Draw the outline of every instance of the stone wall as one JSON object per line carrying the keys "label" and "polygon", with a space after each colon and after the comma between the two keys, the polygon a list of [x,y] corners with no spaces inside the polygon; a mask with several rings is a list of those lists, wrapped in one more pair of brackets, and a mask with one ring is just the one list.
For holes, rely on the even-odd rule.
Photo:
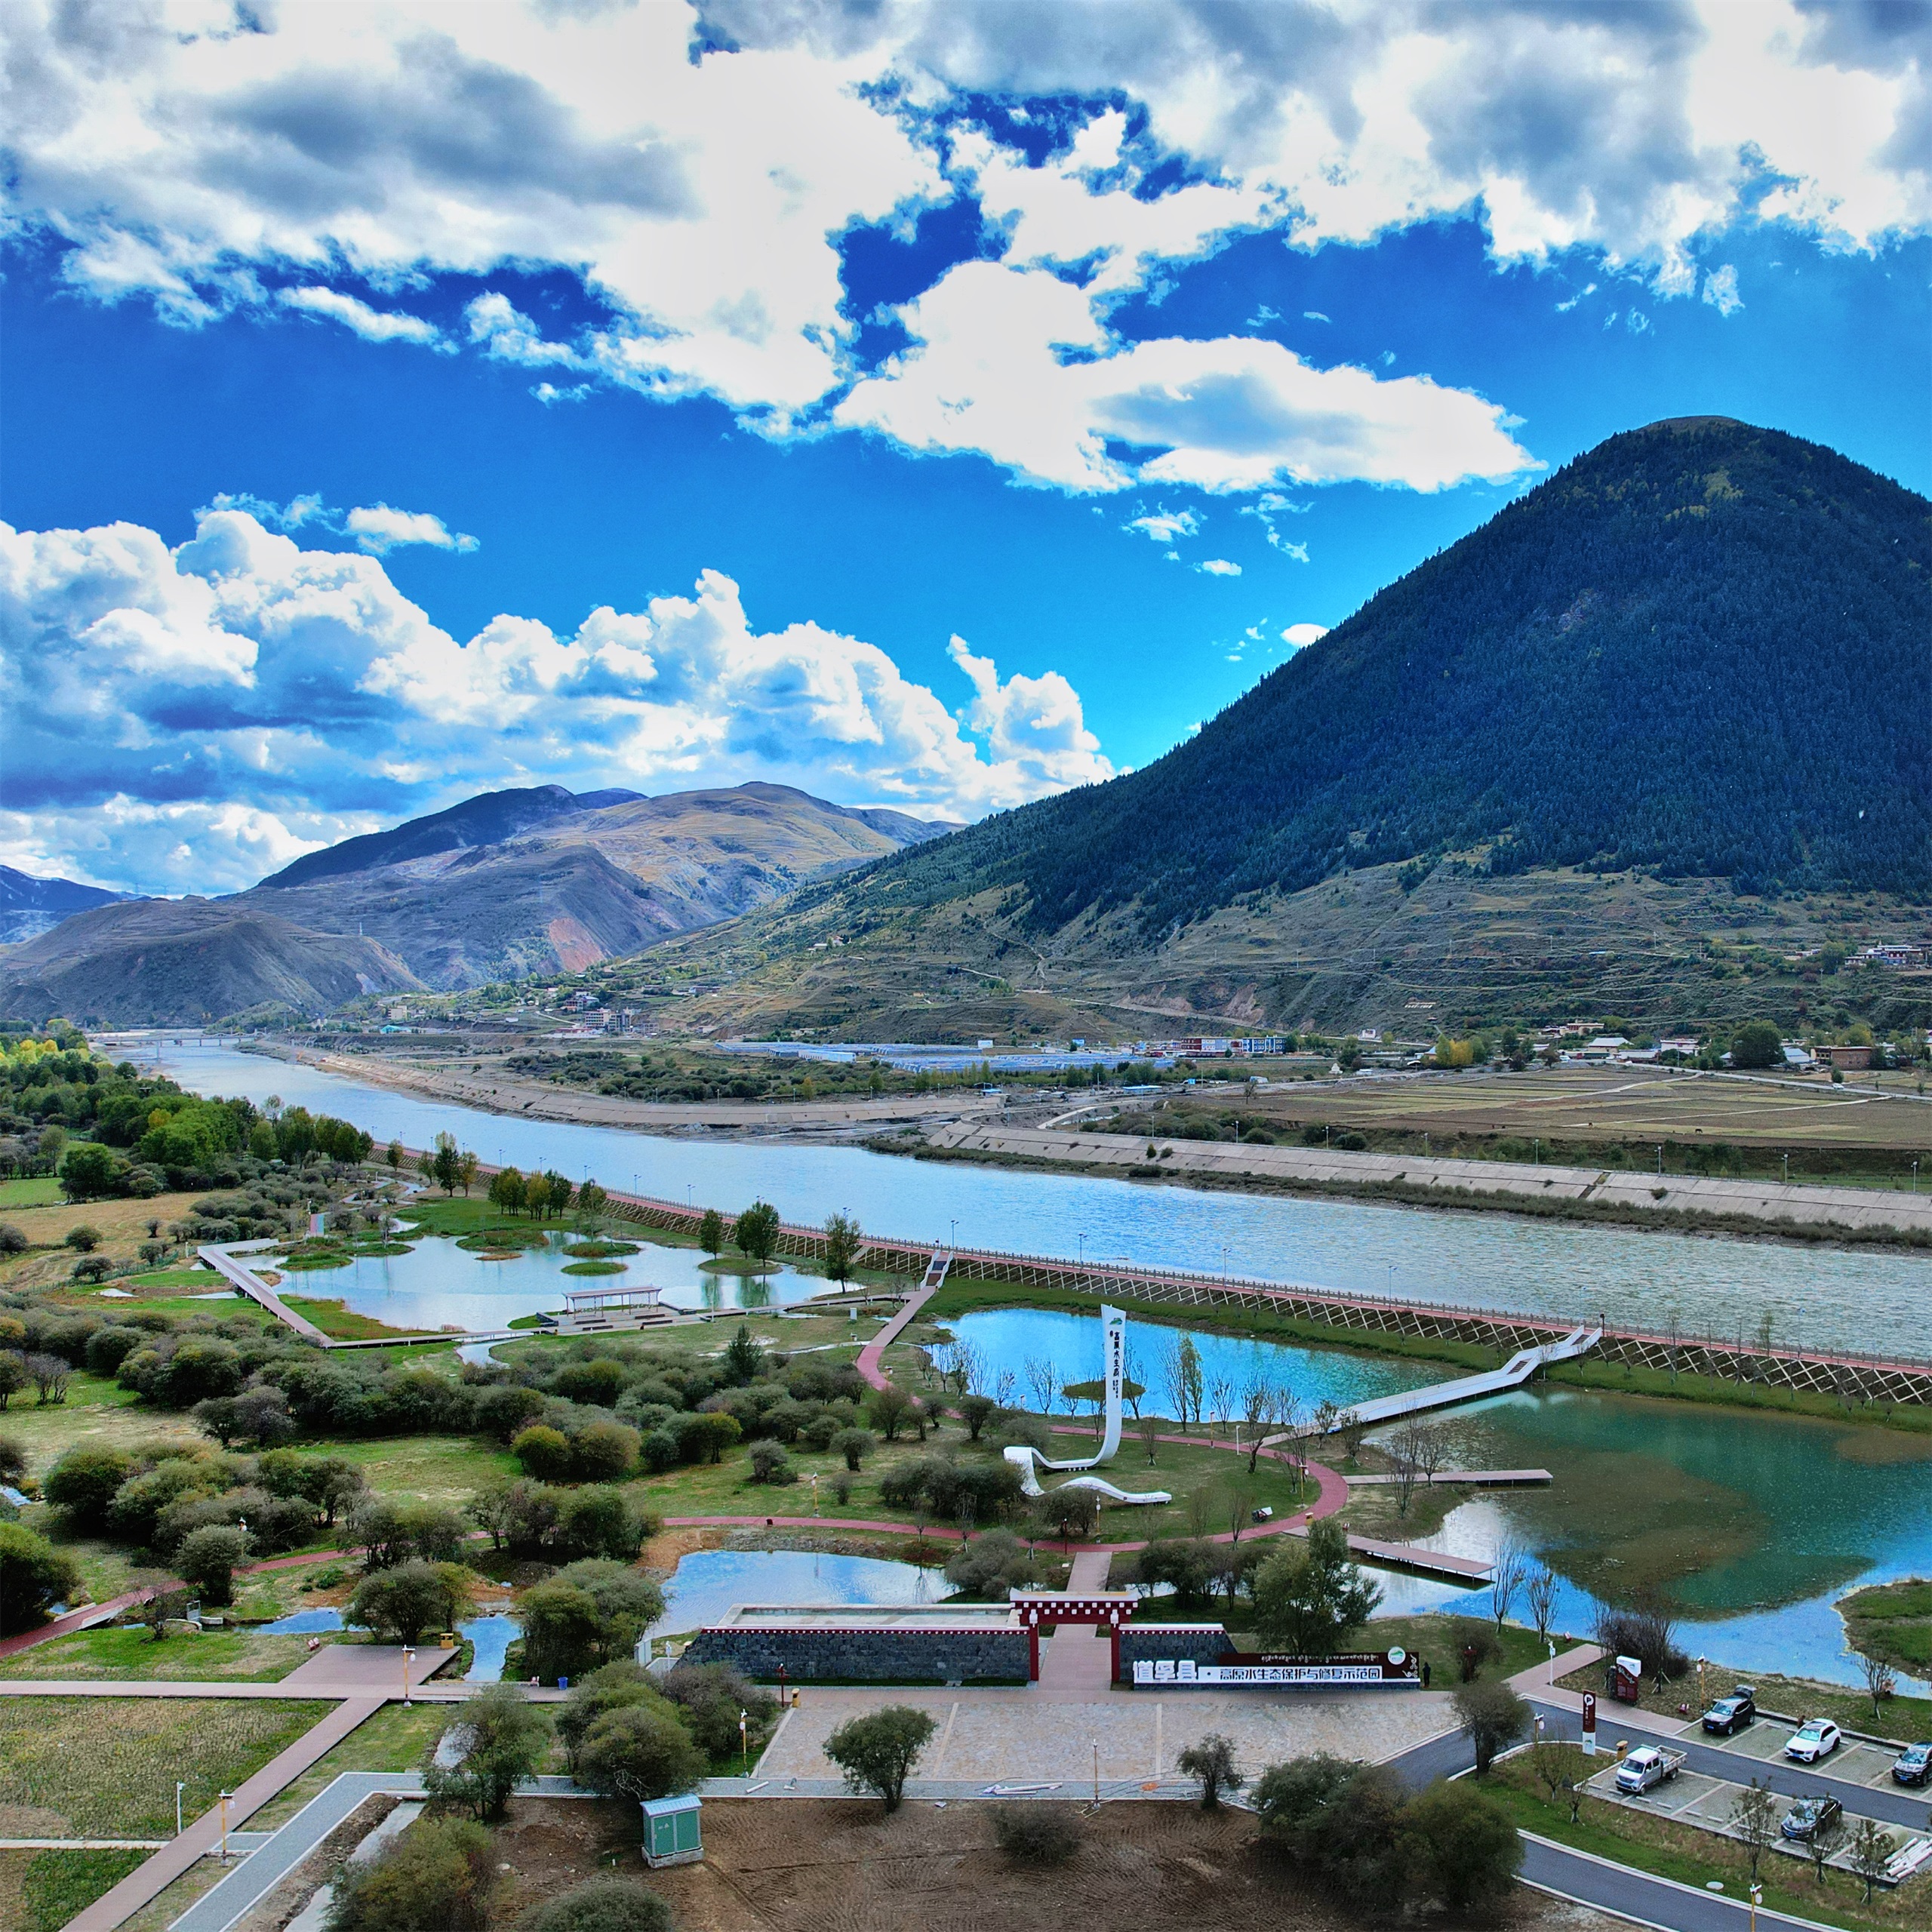
{"label": "stone wall", "polygon": [[1131,1682],[1136,1661],[1190,1660],[1198,1666],[1214,1664],[1234,1647],[1223,1626],[1217,1624],[1181,1625],[1130,1624],[1121,1631],[1120,1642],[1121,1680]]}
{"label": "stone wall", "polygon": [[891,1684],[949,1683],[1025,1683],[1029,1673],[1027,1634],[1017,1628],[961,1632],[900,1632],[872,1629],[760,1629],[755,1628],[704,1629],[692,1640],[680,1660],[693,1663],[730,1663],[755,1681],[775,1682],[781,1664],[791,1684],[848,1681]]}

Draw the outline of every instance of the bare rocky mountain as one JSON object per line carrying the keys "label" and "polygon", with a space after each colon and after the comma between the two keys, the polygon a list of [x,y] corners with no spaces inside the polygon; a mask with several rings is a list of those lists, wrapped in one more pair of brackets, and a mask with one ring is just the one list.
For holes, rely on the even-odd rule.
{"label": "bare rocky mountain", "polygon": [[60,878],[39,878],[0,865],[0,944],[20,943],[31,940],[78,912],[119,901],[129,895]]}
{"label": "bare rocky mountain", "polygon": [[245,893],[217,900],[132,901],[77,917],[0,961],[0,1014],[38,1020],[57,1014],[103,1023],[194,1023],[275,1004],[324,1012],[361,993],[420,986],[451,989],[586,966],[748,912],[804,883],[849,869],[955,828],[888,810],[848,810],[783,786],[759,783],[654,798],[623,790],[576,795],[557,786],[483,795],[448,810],[311,854]]}

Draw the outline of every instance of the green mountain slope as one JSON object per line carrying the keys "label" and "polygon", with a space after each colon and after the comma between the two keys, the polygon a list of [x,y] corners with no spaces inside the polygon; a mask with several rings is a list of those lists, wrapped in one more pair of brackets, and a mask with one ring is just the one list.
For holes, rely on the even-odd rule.
{"label": "green mountain slope", "polygon": [[1082,912],[1132,905],[1149,934],[1263,891],[1295,891],[1347,869],[1479,847],[1495,875],[1562,865],[1734,879],[1742,891],[1783,885],[1932,891],[1932,503],[1825,448],[1718,417],[1667,421],[1610,439],[1386,589],[1160,761],[1131,776],[1034,804],[885,860],[866,876],[882,903],[937,903],[995,888],[1020,888],[1032,929],[1057,929]]}

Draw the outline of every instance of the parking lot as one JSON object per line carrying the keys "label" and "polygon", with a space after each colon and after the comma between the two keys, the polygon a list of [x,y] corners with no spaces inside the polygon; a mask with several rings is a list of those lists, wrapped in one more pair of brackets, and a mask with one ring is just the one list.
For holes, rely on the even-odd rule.
{"label": "parking lot", "polygon": [[[1890,1771],[1898,1754],[1891,1749],[1848,1739],[1816,1767],[1797,1766],[1799,1770],[1815,1768],[1844,1781],[1890,1789],[1907,1789],[1893,1784]],[[1761,1718],[1731,1738],[1709,1737],[1700,1730],[1685,1734],[1761,1761],[1794,1762],[1783,1758],[1783,1751],[1795,1727]]]}

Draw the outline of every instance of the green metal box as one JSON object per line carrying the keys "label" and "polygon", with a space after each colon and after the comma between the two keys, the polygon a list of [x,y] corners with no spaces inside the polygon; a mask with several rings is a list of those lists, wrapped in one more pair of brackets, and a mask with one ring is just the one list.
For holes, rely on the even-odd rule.
{"label": "green metal box", "polygon": [[694,1794],[642,1802],[645,1859],[651,1869],[702,1861],[701,1799]]}

